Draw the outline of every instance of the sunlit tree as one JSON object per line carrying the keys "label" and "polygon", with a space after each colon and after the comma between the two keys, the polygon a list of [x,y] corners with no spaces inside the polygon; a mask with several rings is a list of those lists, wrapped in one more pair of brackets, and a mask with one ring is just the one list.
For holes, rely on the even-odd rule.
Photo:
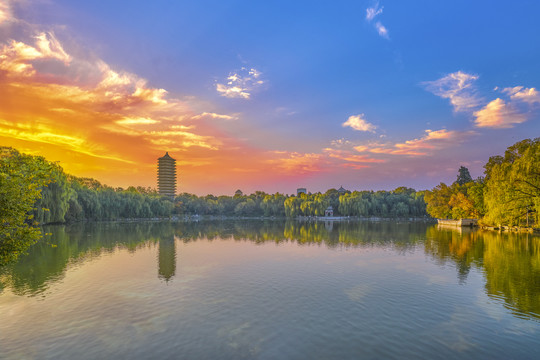
{"label": "sunlit tree", "polygon": [[14,260],[32,244],[41,237],[41,232],[34,220],[32,212],[34,205],[41,195],[41,189],[51,181],[51,164],[41,157],[36,157],[22,154],[11,148],[1,147],[0,152],[0,266]]}

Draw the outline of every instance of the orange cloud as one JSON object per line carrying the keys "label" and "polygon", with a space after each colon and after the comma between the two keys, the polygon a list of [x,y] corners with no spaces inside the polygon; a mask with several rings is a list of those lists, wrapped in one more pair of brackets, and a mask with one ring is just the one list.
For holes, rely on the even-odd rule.
{"label": "orange cloud", "polygon": [[357,170],[368,168],[371,166],[367,165],[355,164],[350,163],[347,163],[339,165],[346,168],[351,168]]}
{"label": "orange cloud", "polygon": [[28,77],[37,74],[31,62],[38,59],[59,60],[66,64],[70,62],[71,58],[64,50],[52,32],[43,32],[34,36],[35,44],[34,46],[12,40],[8,44],[4,44],[0,50],[0,69],[6,72],[7,76],[12,77]]}
{"label": "orange cloud", "polygon": [[41,124],[33,125],[27,124],[11,123],[0,119],[0,137],[4,137],[31,142],[40,143],[61,147],[67,150],[76,152],[93,157],[117,161],[125,163],[133,164],[134,162],[119,157],[111,156],[99,151],[99,147],[94,144],[90,144],[87,139],[70,134],[65,134],[59,133],[57,129],[53,129],[47,126]]}
{"label": "orange cloud", "polygon": [[278,157],[266,160],[266,163],[272,165],[272,168],[286,173],[297,174],[303,174],[322,171],[323,156],[321,154],[311,153],[304,153],[280,151],[274,151],[270,153]]}
{"label": "orange cloud", "polygon": [[124,125],[143,125],[156,124],[160,122],[158,121],[153,119],[141,117],[139,118],[133,118],[125,117],[124,119],[116,121],[117,124]]}
{"label": "orange cloud", "polygon": [[349,151],[332,149],[328,147],[325,151],[329,157],[339,159],[351,163],[364,163],[368,164],[375,163],[383,163],[387,161],[383,159],[379,159],[371,158],[365,155],[361,155],[353,154]]}
{"label": "orange cloud", "polygon": [[485,107],[473,113],[476,118],[474,122],[477,127],[502,128],[510,128],[517,124],[527,121],[526,116],[507,104],[502,99],[498,98],[485,105]]}
{"label": "orange cloud", "polygon": [[425,130],[426,135],[418,139],[408,140],[403,143],[389,144],[380,144],[360,145],[353,148],[359,152],[370,152],[376,154],[398,155],[419,156],[424,156],[439,150],[461,143],[466,137],[475,134],[471,131],[464,132],[460,131],[451,131],[444,129],[434,131],[427,129],[429,130]]}

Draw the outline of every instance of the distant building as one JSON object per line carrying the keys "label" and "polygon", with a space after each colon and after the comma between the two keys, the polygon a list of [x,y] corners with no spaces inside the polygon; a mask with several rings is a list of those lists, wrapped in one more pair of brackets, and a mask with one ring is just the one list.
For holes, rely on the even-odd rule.
{"label": "distant building", "polygon": [[301,196],[299,195],[303,193],[305,194],[307,193],[307,189],[305,188],[297,188],[297,196]]}
{"label": "distant building", "polygon": [[332,206],[328,206],[328,207],[325,211],[325,217],[333,217],[334,215],[333,207]]}
{"label": "distant building", "polygon": [[157,174],[158,190],[159,194],[173,198],[176,193],[176,160],[171,157],[168,152],[162,157],[158,158],[158,170]]}
{"label": "distant building", "polygon": [[235,195],[233,196],[243,196],[243,192],[239,189],[235,191]]}
{"label": "distant building", "polygon": [[341,187],[337,190],[340,195],[344,194],[349,190],[344,189],[343,186],[339,186]]}

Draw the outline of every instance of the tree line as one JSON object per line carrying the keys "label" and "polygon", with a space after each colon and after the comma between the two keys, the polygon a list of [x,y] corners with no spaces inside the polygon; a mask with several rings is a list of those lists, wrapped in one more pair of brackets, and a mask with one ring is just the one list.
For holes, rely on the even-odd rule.
{"label": "tree line", "polygon": [[534,226],[539,224],[540,204],[540,138],[522,140],[507,148],[503,156],[491,156],[484,167],[484,176],[473,180],[466,168],[461,167],[456,181],[449,186],[442,183],[424,194],[428,212],[432,217],[453,219],[468,218],[480,219],[482,224],[496,226]]}
{"label": "tree line", "polygon": [[274,194],[267,194],[261,190],[249,195],[241,195],[239,190],[235,196],[219,196],[209,195],[202,197],[186,193],[177,196],[175,200],[175,210],[177,214],[194,215],[212,215],[256,217],[260,216],[275,217],[287,217],[292,218],[300,216],[308,217],[313,216],[325,216],[325,210],[331,206],[334,216],[382,217],[386,218],[405,217],[423,217],[427,215],[423,198],[423,192],[417,192],[413,189],[401,187],[391,191],[348,191],[340,192],[335,189],[330,189],[324,193],[302,193],[297,196],[278,193]]}

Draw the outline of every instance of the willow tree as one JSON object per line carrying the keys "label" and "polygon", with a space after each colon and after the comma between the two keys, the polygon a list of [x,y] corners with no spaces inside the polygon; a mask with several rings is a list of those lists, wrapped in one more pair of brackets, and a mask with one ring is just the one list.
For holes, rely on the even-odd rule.
{"label": "willow tree", "polygon": [[39,224],[57,223],[61,223],[65,222],[65,216],[68,210],[70,198],[75,197],[76,193],[71,188],[66,175],[61,167],[54,163],[49,163],[50,168],[49,172],[50,182],[41,189],[41,196],[34,205],[34,218]]}
{"label": "willow tree", "polygon": [[484,195],[486,210],[485,223],[497,225],[524,225],[529,217],[531,223],[538,224],[538,215],[540,211],[540,137],[533,140],[528,139],[518,142],[507,149],[504,156],[497,156],[491,157],[485,167],[486,172],[486,187]]}

